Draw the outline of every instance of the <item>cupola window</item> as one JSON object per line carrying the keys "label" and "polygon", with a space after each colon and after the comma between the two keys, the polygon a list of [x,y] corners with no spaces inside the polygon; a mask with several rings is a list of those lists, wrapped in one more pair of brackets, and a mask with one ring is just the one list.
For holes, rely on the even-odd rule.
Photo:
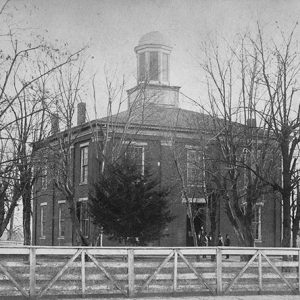
{"label": "cupola window", "polygon": [[150,54],[149,71],[149,79],[153,81],[158,81],[159,79],[159,74],[158,57],[158,52],[156,51],[151,51]]}
{"label": "cupola window", "polygon": [[137,55],[137,80],[138,84],[146,81],[152,85],[162,85],[166,86],[169,85],[170,75],[169,77],[171,47],[169,41],[160,33],[156,31],[145,34],[139,41],[139,45],[135,47],[135,51]]}
{"label": "cupola window", "polygon": [[162,81],[164,82],[168,82],[169,80],[168,72],[169,66],[169,55],[168,55],[165,53],[163,53],[162,56]]}
{"label": "cupola window", "polygon": [[139,54],[139,81],[144,81],[146,78],[146,57],[145,52]]}

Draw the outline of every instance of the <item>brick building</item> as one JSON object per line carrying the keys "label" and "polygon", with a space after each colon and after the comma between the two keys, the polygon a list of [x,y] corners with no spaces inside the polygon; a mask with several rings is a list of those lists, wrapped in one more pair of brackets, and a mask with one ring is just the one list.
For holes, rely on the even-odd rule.
{"label": "brick building", "polygon": [[[196,232],[202,226],[210,231],[209,209],[205,195],[203,150],[210,137],[206,130],[210,125],[210,117],[204,114],[179,108],[179,93],[180,87],[170,85],[169,79],[171,46],[168,41],[158,32],[152,32],[143,36],[135,50],[137,57],[137,86],[128,91],[128,110],[111,117],[85,123],[85,106],[82,102],[78,108],[78,125],[72,128],[73,139],[70,166],[78,217],[81,230],[88,239],[93,235],[93,227],[89,218],[87,201],[90,187],[96,177],[98,165],[96,161],[97,149],[103,142],[105,134],[113,129],[117,140],[123,144],[130,143],[130,147],[135,153],[143,172],[144,168],[148,168],[159,177],[161,185],[170,187],[172,192],[169,196],[171,211],[176,217],[166,229],[167,236],[153,244],[163,246],[181,246],[192,245],[191,233],[186,208],[186,201],[192,201],[194,206],[198,211],[198,216],[195,220]],[[77,243],[65,197],[53,184],[49,164],[45,164],[41,177],[36,184],[33,205],[33,245],[71,245]],[[255,213],[254,235],[258,246],[279,246],[281,234],[281,217],[279,201],[265,201],[256,206]],[[229,222],[222,205],[217,217],[217,230],[223,234],[229,233],[232,238],[232,245],[237,245],[232,227]],[[102,243],[105,247],[115,243],[103,237]],[[65,134],[56,132],[49,143],[55,144],[56,136]],[[188,200],[184,197],[182,191],[186,188]],[[54,121],[54,131],[58,126]],[[108,122],[112,122],[109,129]]]}

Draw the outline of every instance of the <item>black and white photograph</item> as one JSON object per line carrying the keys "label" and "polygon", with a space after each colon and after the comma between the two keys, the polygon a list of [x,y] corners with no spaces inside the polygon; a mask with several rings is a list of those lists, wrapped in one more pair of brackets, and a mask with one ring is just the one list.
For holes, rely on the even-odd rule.
{"label": "black and white photograph", "polygon": [[0,0],[0,299],[131,299],[154,300],[160,299],[209,300],[291,300],[300,298],[300,1],[291,0],[30,0]]}

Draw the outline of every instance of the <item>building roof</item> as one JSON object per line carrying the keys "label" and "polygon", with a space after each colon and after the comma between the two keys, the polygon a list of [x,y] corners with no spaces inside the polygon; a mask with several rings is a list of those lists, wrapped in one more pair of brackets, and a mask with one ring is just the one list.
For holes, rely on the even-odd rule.
{"label": "building roof", "polygon": [[146,45],[163,45],[171,47],[171,44],[165,36],[158,31],[153,31],[148,33],[147,33],[141,37],[138,44],[139,46]]}
{"label": "building roof", "polygon": [[[124,111],[112,116],[112,121],[115,123],[120,125],[125,124],[129,124],[132,126],[137,126],[148,127],[167,130],[173,129],[173,130],[196,131],[203,129],[204,130],[212,125],[212,118],[205,114],[192,111],[175,107],[168,107],[153,105],[148,105],[148,108],[138,108]],[[102,122],[107,122],[107,117],[101,119]]]}

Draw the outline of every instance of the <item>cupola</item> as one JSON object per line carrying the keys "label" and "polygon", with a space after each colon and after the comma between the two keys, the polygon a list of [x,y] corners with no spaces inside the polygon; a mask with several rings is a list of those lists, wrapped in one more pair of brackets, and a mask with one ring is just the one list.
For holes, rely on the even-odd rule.
{"label": "cupola", "polygon": [[170,59],[170,55],[172,48],[169,41],[158,31],[152,31],[142,36],[134,50],[137,56],[137,83],[146,82],[150,84],[168,85],[170,84],[169,73],[170,65],[169,67]]}
{"label": "cupola", "polygon": [[143,109],[148,106],[157,106],[179,107],[179,91],[180,87],[170,85],[170,54],[172,49],[171,44],[159,31],[152,31],[142,36],[139,41],[137,46],[134,49],[137,59],[137,85],[133,88],[127,90],[128,98],[128,107],[132,109],[133,107],[140,107]]}

